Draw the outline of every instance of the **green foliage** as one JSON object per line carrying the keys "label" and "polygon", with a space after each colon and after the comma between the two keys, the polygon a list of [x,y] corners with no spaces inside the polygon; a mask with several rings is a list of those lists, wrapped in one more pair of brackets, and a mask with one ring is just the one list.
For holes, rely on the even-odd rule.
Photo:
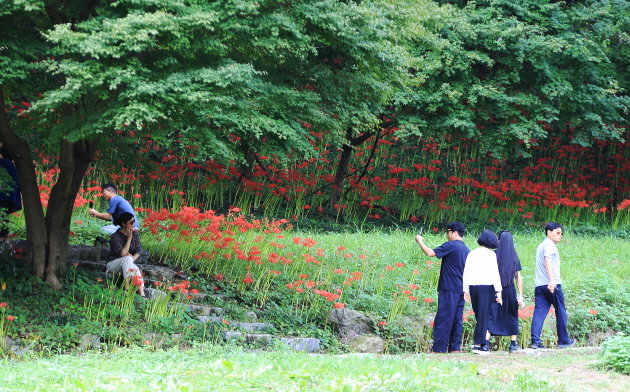
{"label": "green foliage", "polygon": [[602,344],[601,359],[606,367],[621,373],[630,375],[630,336],[626,335],[620,335],[606,341]]}

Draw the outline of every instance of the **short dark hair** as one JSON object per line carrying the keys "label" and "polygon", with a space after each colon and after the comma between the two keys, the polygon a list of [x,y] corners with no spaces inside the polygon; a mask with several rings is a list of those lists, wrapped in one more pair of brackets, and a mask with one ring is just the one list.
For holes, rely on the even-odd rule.
{"label": "short dark hair", "polygon": [[7,148],[3,145],[4,146],[0,146],[0,153],[3,157],[8,159],[13,160],[13,157]]}
{"label": "short dark hair", "polygon": [[559,228],[562,229],[562,225],[556,222],[548,222],[545,226],[545,234],[546,236],[548,231],[552,231]]}
{"label": "short dark hair", "polygon": [[123,212],[115,219],[113,223],[118,226],[122,227],[124,223],[125,224],[136,217],[131,213],[127,212]]}
{"label": "short dark hair", "polygon": [[115,193],[117,193],[117,187],[113,184],[111,183],[107,183],[102,186],[102,190],[104,191],[108,189],[114,192]]}
{"label": "short dark hair", "polygon": [[446,228],[451,231],[456,232],[462,237],[464,237],[466,232],[465,225],[460,222],[454,221],[456,222],[451,222],[447,224]]}
{"label": "short dark hair", "polygon": [[484,230],[478,238],[477,243],[481,246],[491,249],[493,249],[497,248],[498,244],[498,240],[496,235],[493,231],[489,230]]}

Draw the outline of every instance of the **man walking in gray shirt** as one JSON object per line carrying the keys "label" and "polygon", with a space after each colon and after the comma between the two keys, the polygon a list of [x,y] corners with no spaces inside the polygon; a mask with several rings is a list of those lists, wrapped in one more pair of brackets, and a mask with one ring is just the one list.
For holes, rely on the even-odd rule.
{"label": "man walking in gray shirt", "polygon": [[558,348],[565,348],[575,345],[575,340],[569,337],[567,329],[567,314],[561,285],[560,268],[560,258],[556,244],[561,241],[563,233],[562,226],[555,222],[549,222],[545,227],[546,238],[538,247],[536,251],[535,290],[535,305],[531,328],[531,349],[544,349],[540,337],[545,319],[552,304],[556,314],[556,324],[558,339]]}

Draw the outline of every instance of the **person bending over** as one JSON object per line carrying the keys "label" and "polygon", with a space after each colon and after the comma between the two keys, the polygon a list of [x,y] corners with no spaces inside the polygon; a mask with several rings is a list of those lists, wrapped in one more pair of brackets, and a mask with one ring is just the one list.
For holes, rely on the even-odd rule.
{"label": "person bending over", "polygon": [[[107,212],[100,212],[91,207],[89,210],[89,215],[107,221],[111,221],[114,223],[103,227],[100,229],[109,234],[113,234],[118,228],[115,222],[119,218],[122,213],[127,212],[136,217],[136,213],[130,203],[121,196],[117,195],[117,189],[115,185],[111,184],[105,184],[103,187],[103,198],[109,202],[109,206]],[[139,227],[139,223],[136,218],[134,225],[136,229]]]}

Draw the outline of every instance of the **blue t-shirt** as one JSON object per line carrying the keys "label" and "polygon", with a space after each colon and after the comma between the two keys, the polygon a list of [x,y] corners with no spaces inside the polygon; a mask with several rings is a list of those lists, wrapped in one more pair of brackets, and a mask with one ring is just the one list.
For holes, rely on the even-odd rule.
{"label": "blue t-shirt", "polygon": [[138,227],[138,220],[134,210],[128,201],[126,201],[122,196],[116,195],[109,200],[109,209],[106,211],[112,215],[112,220],[115,222],[120,215],[125,212],[128,212],[134,215],[135,219],[134,227]]}
{"label": "blue t-shirt", "polygon": [[453,291],[463,293],[463,272],[467,256],[470,251],[463,241],[457,240],[446,242],[434,250],[437,257],[442,259],[440,274],[438,285],[438,290]]}

